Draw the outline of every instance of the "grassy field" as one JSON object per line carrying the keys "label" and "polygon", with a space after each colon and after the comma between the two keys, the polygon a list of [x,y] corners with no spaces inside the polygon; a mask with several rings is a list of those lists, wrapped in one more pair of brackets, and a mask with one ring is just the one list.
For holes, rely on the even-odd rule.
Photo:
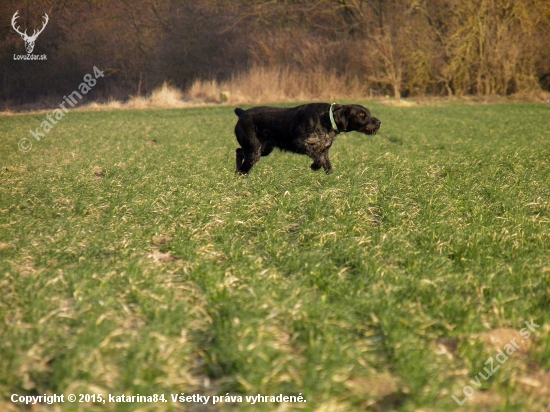
{"label": "grassy field", "polygon": [[[25,154],[16,145],[44,120],[45,114],[0,116],[0,410],[27,410],[24,404],[11,402],[12,395],[65,394],[65,403],[35,405],[32,411],[296,410],[319,411],[538,411],[549,410],[550,394],[550,105],[442,105],[438,107],[392,107],[368,103],[372,113],[384,122],[375,138],[353,133],[338,136],[331,151],[333,175],[310,171],[307,157],[277,152],[259,162],[248,178],[234,176],[235,116],[230,107],[171,110],[71,112]],[[109,403],[108,395],[164,395],[166,402]],[[245,396],[302,396],[308,402],[253,402]],[[211,396],[206,404],[172,401],[171,394]],[[96,394],[96,402],[68,403],[67,394]],[[513,341],[518,345],[501,364],[496,355]],[[524,322],[534,320],[529,339]],[[491,377],[490,357],[498,368]]]}

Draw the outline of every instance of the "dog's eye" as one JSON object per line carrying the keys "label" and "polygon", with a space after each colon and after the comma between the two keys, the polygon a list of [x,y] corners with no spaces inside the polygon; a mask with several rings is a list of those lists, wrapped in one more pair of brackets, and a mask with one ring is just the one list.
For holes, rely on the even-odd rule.
{"label": "dog's eye", "polygon": [[359,115],[359,117],[364,118],[365,117],[365,113],[363,112],[362,111]]}

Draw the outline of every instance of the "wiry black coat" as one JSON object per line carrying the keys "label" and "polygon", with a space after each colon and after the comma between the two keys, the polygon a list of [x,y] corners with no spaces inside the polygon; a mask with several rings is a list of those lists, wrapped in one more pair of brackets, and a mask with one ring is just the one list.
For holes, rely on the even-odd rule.
{"label": "wiry black coat", "polygon": [[241,147],[236,149],[236,173],[247,174],[261,156],[268,156],[275,147],[298,154],[304,154],[313,159],[312,170],[319,170],[322,166],[327,173],[333,171],[329,159],[328,152],[337,134],[341,132],[357,131],[370,135],[376,134],[379,129],[381,121],[371,115],[368,109],[359,105],[333,105],[333,114],[337,130],[332,127],[329,115],[330,103],[313,103],[290,108],[284,108],[260,106],[245,110],[236,107],[235,113],[239,118],[235,127],[235,133],[237,140]]}

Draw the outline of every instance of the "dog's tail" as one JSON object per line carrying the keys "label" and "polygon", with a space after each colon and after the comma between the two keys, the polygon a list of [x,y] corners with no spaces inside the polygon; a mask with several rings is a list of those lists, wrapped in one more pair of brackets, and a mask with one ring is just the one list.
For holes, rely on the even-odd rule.
{"label": "dog's tail", "polygon": [[235,110],[234,111],[237,116],[239,116],[246,111],[241,108],[235,108]]}

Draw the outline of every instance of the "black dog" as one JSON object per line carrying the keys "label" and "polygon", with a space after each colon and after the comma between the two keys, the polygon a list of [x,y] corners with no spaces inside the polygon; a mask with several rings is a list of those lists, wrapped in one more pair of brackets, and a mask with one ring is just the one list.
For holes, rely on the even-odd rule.
{"label": "black dog", "polygon": [[255,107],[248,110],[236,108],[235,113],[239,118],[235,128],[235,133],[237,140],[241,147],[236,149],[236,173],[247,174],[261,156],[268,156],[276,146],[282,150],[306,155],[313,159],[312,170],[319,170],[322,166],[326,173],[331,173],[332,169],[329,159],[328,152],[336,136],[341,132],[357,131],[370,135],[375,135],[380,127],[381,121],[371,115],[368,109],[359,105],[343,105],[323,103],[313,103],[290,108],[264,107]]}

